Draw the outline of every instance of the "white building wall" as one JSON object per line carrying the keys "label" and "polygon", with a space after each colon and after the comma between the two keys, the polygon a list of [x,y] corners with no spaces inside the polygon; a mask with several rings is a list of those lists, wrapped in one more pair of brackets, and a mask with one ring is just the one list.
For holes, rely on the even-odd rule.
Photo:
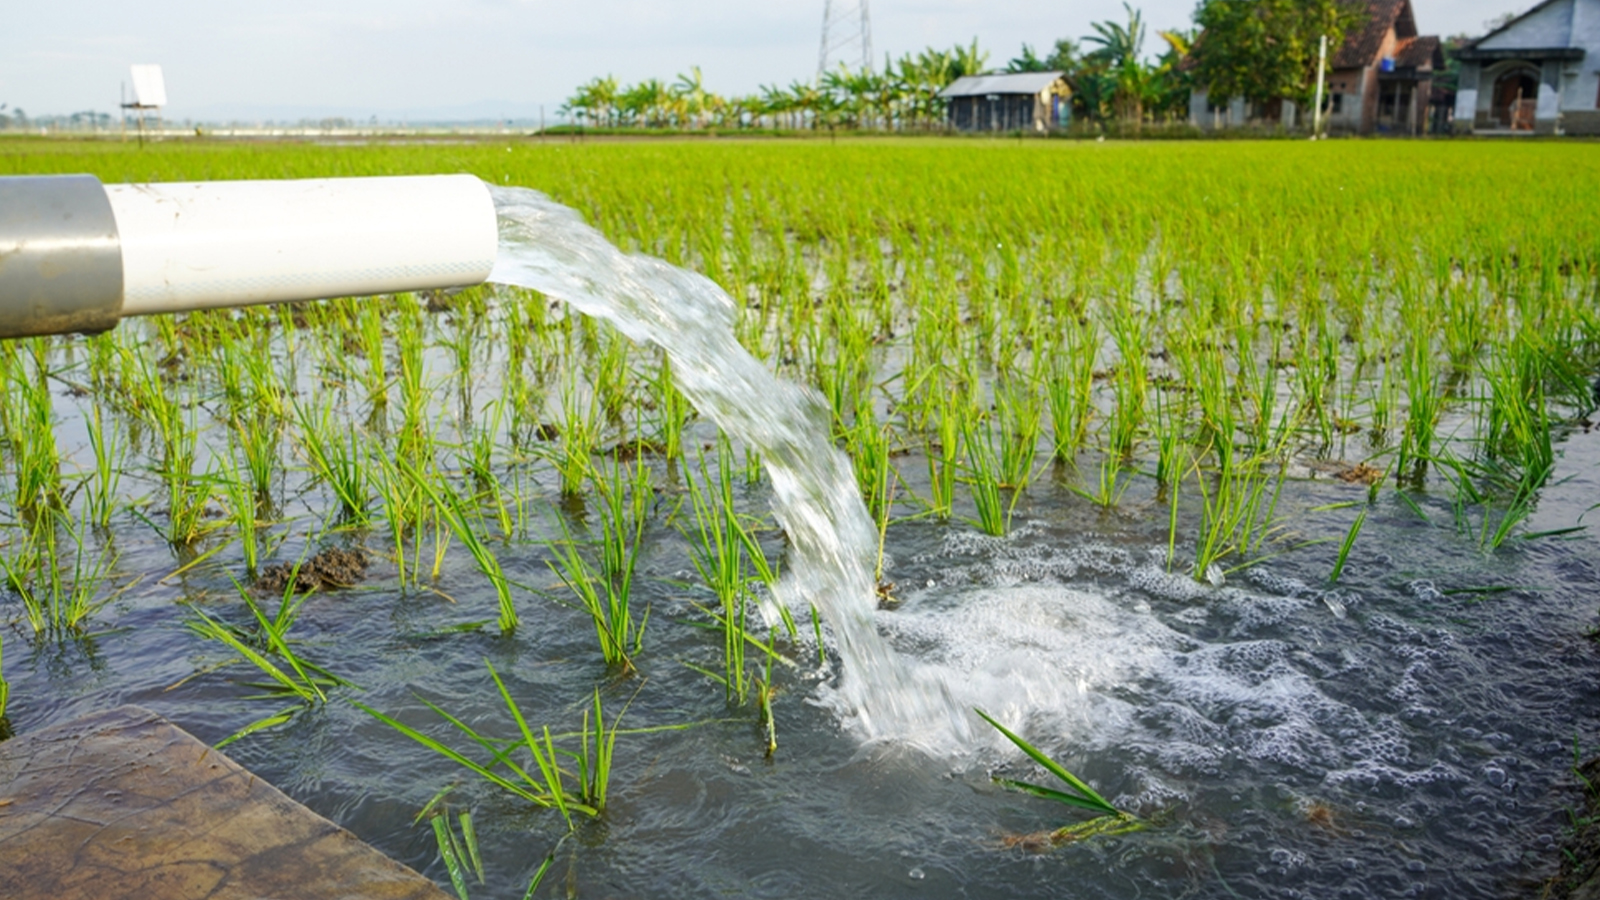
{"label": "white building wall", "polygon": [[1600,0],[1574,0],[1570,30],[1571,46],[1582,48],[1586,51],[1584,60],[1567,63],[1563,72],[1561,106],[1563,110],[1595,110],[1600,93]]}
{"label": "white building wall", "polygon": [[1580,0],[1564,0],[1539,9],[1504,32],[1479,43],[1476,48],[1486,50],[1569,47],[1574,4]]}
{"label": "white building wall", "polygon": [[1456,131],[1469,130],[1472,126],[1478,107],[1480,85],[1481,65],[1475,61],[1463,61],[1460,65],[1454,119]]}

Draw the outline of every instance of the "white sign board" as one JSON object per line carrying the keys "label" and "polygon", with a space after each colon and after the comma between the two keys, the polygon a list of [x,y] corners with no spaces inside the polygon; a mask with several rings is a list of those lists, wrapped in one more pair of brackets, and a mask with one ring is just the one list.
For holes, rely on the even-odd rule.
{"label": "white sign board", "polygon": [[167,101],[161,66],[153,64],[133,64],[131,68],[135,105],[142,107],[161,107],[166,105]]}

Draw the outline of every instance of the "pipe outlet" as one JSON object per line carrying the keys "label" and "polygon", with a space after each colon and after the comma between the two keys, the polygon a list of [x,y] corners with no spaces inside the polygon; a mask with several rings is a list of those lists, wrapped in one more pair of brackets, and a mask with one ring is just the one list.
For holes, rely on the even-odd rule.
{"label": "pipe outlet", "polygon": [[497,251],[497,219],[487,185],[470,175],[102,185],[91,176],[0,178],[0,337],[103,330],[126,316],[475,285],[488,279]]}

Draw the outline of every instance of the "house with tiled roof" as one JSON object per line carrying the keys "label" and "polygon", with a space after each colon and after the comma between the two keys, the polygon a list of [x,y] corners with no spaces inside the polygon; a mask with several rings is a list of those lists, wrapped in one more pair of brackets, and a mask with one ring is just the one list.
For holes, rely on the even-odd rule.
{"label": "house with tiled roof", "polygon": [[[1419,35],[1410,0],[1368,0],[1366,20],[1345,37],[1343,44],[1330,57],[1325,90],[1326,131],[1331,134],[1421,134],[1426,132],[1434,72],[1445,66],[1439,38]],[[1201,87],[1191,93],[1190,122],[1206,130],[1257,123],[1292,128],[1310,116],[1295,109],[1292,100],[1253,105],[1238,97],[1223,104],[1214,104]]]}
{"label": "house with tiled roof", "polygon": [[1463,133],[1600,135],[1600,0],[1546,0],[1504,25],[1452,53],[1461,62],[1453,127]]}

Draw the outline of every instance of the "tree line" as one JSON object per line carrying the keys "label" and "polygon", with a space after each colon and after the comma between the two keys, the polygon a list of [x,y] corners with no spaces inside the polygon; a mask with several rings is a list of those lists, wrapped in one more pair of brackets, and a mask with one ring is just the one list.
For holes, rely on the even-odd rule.
{"label": "tree line", "polygon": [[1162,52],[1151,62],[1144,57],[1148,30],[1141,11],[1124,2],[1125,20],[1092,22],[1090,35],[1058,40],[1044,56],[1028,43],[1002,67],[992,69],[978,42],[886,58],[882,69],[841,66],[823,74],[820,80],[764,85],[754,94],[725,96],[708,90],[698,65],[669,82],[653,78],[629,86],[608,75],[582,84],[560,109],[575,125],[606,128],[713,129],[852,129],[914,131],[942,128],[946,109],[938,94],[963,75],[1061,70],[1070,88],[1073,121],[1100,128],[1186,120],[1191,89],[1204,84],[1213,96],[1241,96],[1260,103],[1286,98],[1307,109],[1314,89],[1319,39],[1326,35],[1331,55],[1366,18],[1366,5],[1352,0],[1200,0],[1191,27],[1157,32]]}

